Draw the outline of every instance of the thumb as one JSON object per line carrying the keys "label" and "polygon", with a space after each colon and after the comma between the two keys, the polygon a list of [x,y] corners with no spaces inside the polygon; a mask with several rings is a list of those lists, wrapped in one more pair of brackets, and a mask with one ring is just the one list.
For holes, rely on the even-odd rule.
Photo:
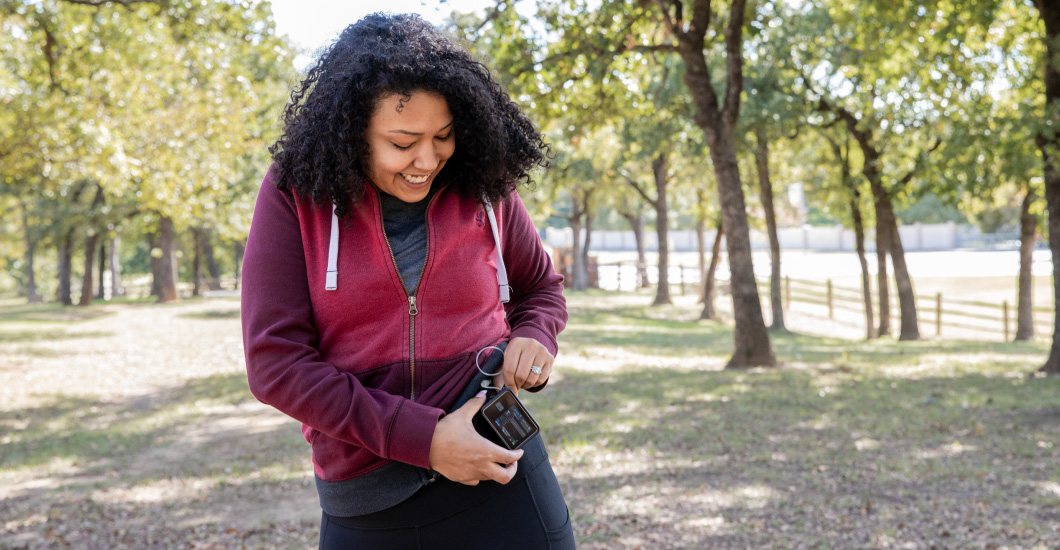
{"label": "thumb", "polygon": [[470,418],[474,416],[482,407],[486,400],[486,391],[481,389],[475,396],[470,399],[456,411],[456,413]]}

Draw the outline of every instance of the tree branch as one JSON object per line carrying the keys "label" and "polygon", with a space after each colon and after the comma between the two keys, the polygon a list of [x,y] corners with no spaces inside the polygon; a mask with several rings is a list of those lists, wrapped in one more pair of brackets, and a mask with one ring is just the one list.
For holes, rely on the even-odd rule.
{"label": "tree branch", "polygon": [[729,125],[734,127],[738,118],[740,101],[743,85],[742,33],[746,8],[746,0],[734,0],[732,4],[729,22],[725,31],[727,78],[725,97],[723,109],[723,118]]}
{"label": "tree branch", "polygon": [[[706,35],[707,29],[709,28],[711,17],[711,0],[694,0],[692,17],[690,26],[687,32],[687,36],[701,44]],[[744,0],[736,0],[742,5]]]}
{"label": "tree branch", "polygon": [[941,138],[936,138],[935,143],[930,148],[919,155],[912,169],[899,180],[898,186],[904,186],[909,183],[917,171],[922,167],[923,161],[925,158],[941,146],[942,142]]}
{"label": "tree branch", "polygon": [[[673,35],[677,37],[683,36],[684,32],[681,27],[683,22],[683,6],[679,1],[673,0],[669,1],[665,0],[655,0],[663,16],[665,22]],[[670,13],[669,7],[676,6],[677,15],[676,20]]]}
{"label": "tree branch", "polygon": [[638,183],[629,177],[630,176],[623,175],[623,177],[627,182],[630,185],[634,188],[640,196],[651,205],[655,205],[656,201],[651,198]]}
{"label": "tree branch", "polygon": [[511,7],[509,2],[505,0],[499,0],[488,9],[482,21],[472,32],[472,34],[477,34],[489,23],[496,19],[500,15],[501,11],[500,6],[504,5],[507,9]]}

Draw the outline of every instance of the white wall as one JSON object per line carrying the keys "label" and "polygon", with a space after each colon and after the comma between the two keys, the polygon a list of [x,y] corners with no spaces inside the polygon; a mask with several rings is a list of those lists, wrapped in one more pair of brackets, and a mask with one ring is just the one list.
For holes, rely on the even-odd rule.
{"label": "white wall", "polygon": [[[811,226],[778,228],[778,238],[782,249],[826,251],[854,251],[855,239],[853,230],[837,226]],[[960,243],[958,233],[967,233],[969,229],[957,226],[953,221],[941,224],[915,224],[898,227],[904,251],[926,251],[955,249]],[[631,251],[636,249],[633,231],[593,230],[590,251]],[[681,252],[698,250],[696,231],[692,230],[670,230],[669,235],[671,250]],[[573,232],[569,227],[561,229],[547,228],[545,232],[545,240],[549,245],[557,247],[571,247],[573,242]],[[752,249],[768,249],[768,238],[764,232],[752,230],[750,234]],[[644,234],[646,251],[658,251],[656,232],[646,230]],[[866,250],[875,251],[875,231],[871,228],[866,228]],[[704,235],[707,251],[712,246],[715,232],[709,229]]]}

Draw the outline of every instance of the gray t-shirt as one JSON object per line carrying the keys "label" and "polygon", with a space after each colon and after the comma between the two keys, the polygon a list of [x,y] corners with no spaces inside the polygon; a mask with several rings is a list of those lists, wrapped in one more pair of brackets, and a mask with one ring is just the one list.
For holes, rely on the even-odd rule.
{"label": "gray t-shirt", "polygon": [[415,203],[407,203],[393,196],[380,192],[380,201],[384,231],[390,246],[396,265],[405,287],[410,295],[415,293],[426,261],[428,233],[426,219],[426,213],[430,202],[437,190],[432,187],[427,196],[422,200]]}

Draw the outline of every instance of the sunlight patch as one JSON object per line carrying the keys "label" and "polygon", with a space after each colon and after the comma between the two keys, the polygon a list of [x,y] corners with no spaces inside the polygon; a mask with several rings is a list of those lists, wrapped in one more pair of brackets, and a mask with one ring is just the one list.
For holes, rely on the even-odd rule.
{"label": "sunlight patch", "polygon": [[880,442],[874,439],[868,438],[860,438],[854,442],[855,448],[859,451],[875,450],[881,447]]}
{"label": "sunlight patch", "polygon": [[916,458],[923,459],[936,459],[956,456],[968,452],[973,452],[978,450],[977,446],[961,444],[958,440],[954,442],[931,449],[920,450],[915,453]]}
{"label": "sunlight patch", "polygon": [[1036,482],[1035,485],[1041,492],[1050,493],[1056,496],[1060,496],[1060,483],[1054,482],[1052,481]]}

